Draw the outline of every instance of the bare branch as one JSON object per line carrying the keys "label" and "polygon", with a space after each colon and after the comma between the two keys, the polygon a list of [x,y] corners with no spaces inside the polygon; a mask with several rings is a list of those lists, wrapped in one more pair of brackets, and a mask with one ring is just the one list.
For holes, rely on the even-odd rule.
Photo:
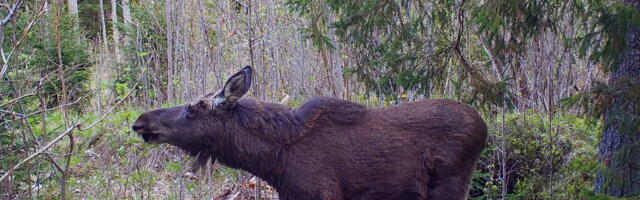
{"label": "bare branch", "polygon": [[[20,118],[10,120],[0,123],[0,125],[14,121],[19,120],[30,117],[31,116],[45,112],[46,112],[59,109],[62,108],[76,104],[80,102],[82,98],[77,98],[76,101],[60,105],[50,108],[48,108],[36,111],[28,114],[15,113],[11,113],[9,114],[19,115]],[[0,110],[0,112],[4,112],[6,110]],[[4,113],[8,113],[13,111],[8,111]]]}
{"label": "bare branch", "polygon": [[32,96],[36,95],[36,93],[28,93],[30,94],[26,94],[13,99],[7,102],[0,104],[0,107],[4,107],[4,106],[12,104],[22,99]]}
{"label": "bare branch", "polygon": [[0,112],[16,116],[22,117],[26,116],[24,114],[15,112],[8,110],[6,110],[0,109]]}
{"label": "bare branch", "polygon": [[0,22],[0,26],[4,27],[8,23],[13,20],[14,17],[17,12],[16,12],[18,8],[22,5],[22,4],[21,0],[20,2],[16,3],[10,11],[8,15],[5,18],[5,19]]}
{"label": "bare branch", "polygon": [[52,157],[50,152],[46,152],[48,153],[44,153],[44,154],[49,161],[53,164],[55,168],[59,170],[60,173],[64,173],[64,171],[60,166],[53,158],[54,157]]}
{"label": "bare branch", "polygon": [[[11,21],[12,21],[15,16],[18,7],[19,8],[21,6],[22,2],[21,1],[17,3],[16,3],[13,8],[9,10],[9,14],[5,17],[5,19],[0,22],[0,53],[2,57],[4,63],[6,64],[8,60],[7,56],[5,54],[3,46],[4,36],[4,29],[7,24]],[[4,66],[1,74],[0,72],[0,75],[4,75]]]}

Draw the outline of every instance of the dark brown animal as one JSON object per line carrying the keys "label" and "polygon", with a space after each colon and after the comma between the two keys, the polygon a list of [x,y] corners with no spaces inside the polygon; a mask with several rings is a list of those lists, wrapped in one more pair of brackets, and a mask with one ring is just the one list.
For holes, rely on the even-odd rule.
{"label": "dark brown animal", "polygon": [[210,94],[192,103],[174,107],[154,110],[141,115],[132,128],[141,135],[147,143],[167,143],[180,147],[203,163],[210,159],[217,160],[230,167],[243,169],[265,180],[278,191],[281,200],[329,199],[381,199],[385,200],[404,199],[465,199],[474,168],[485,143],[487,131],[486,125],[476,111],[470,107],[451,100],[424,100],[384,108],[368,109],[361,105],[340,99],[324,97],[313,98],[297,108],[240,97],[246,93],[251,83],[252,68],[246,67],[230,78],[220,92]]}

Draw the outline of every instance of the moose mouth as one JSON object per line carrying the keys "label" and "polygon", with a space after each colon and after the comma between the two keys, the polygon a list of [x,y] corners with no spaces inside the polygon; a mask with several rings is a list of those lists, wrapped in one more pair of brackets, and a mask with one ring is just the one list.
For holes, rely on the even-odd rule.
{"label": "moose mouth", "polygon": [[149,133],[142,133],[141,135],[145,142],[148,143],[159,143],[160,135],[159,134]]}

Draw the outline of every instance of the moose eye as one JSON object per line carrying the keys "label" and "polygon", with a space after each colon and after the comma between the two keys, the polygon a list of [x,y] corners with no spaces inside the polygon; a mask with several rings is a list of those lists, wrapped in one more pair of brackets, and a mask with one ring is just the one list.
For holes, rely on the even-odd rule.
{"label": "moose eye", "polygon": [[187,106],[186,110],[185,111],[185,116],[189,118],[192,117],[193,117],[194,113],[193,108],[192,110],[192,106]]}

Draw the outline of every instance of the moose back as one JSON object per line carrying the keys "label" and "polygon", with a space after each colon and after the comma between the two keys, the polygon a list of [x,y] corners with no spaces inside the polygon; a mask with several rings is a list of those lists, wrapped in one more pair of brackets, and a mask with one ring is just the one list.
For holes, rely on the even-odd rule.
{"label": "moose back", "polygon": [[486,142],[487,127],[478,113],[470,107],[451,100],[424,100],[382,108],[369,109],[362,105],[340,99],[324,97],[313,98],[297,108],[241,97],[249,90],[252,78],[252,67],[245,67],[230,78],[219,92],[209,94],[191,103],[174,107],[152,110],[141,115],[132,127],[148,143],[167,143],[183,149],[203,164],[210,160],[216,160],[230,167],[243,169],[263,179],[276,189],[281,200],[332,199],[465,199],[477,160]]}

